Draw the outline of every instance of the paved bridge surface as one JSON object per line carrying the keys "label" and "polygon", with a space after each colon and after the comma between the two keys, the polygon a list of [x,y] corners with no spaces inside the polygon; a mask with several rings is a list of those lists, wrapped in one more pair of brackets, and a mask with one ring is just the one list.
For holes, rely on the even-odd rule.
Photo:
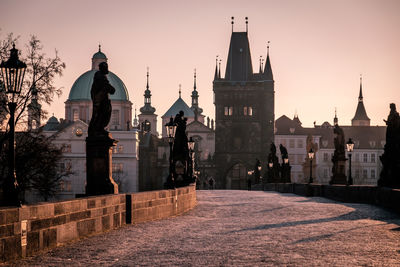
{"label": "paved bridge surface", "polygon": [[400,216],[377,207],[364,204],[354,204],[340,203],[322,198],[308,198],[289,194],[255,191],[198,191],[198,206],[183,216],[126,227],[60,247],[39,256],[15,262],[15,266],[277,266],[400,266]]}

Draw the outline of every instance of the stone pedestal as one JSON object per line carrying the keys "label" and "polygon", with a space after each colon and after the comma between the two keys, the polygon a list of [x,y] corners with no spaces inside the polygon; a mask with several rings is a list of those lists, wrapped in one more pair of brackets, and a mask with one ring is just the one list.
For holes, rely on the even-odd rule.
{"label": "stone pedestal", "polygon": [[86,138],[86,166],[87,170],[86,191],[87,196],[99,195],[108,194],[118,194],[118,186],[115,182],[112,177],[112,147],[116,145],[117,141],[112,138],[111,134],[108,134],[108,136],[90,136]]}
{"label": "stone pedestal", "polygon": [[333,174],[330,181],[330,184],[341,184],[346,185],[347,183],[347,177],[345,173],[346,171],[346,159],[339,159],[337,160],[332,160],[333,162],[333,167],[332,172]]}

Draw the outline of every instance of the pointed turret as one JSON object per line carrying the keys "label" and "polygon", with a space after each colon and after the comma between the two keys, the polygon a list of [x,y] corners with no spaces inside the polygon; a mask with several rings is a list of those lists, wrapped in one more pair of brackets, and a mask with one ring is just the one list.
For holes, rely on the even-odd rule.
{"label": "pointed turret", "polygon": [[27,106],[28,110],[28,129],[30,130],[34,130],[40,127],[41,117],[41,106],[38,101],[38,92],[36,87],[34,83],[32,86],[31,92],[32,96],[30,104]]}
{"label": "pointed turret", "polygon": [[263,77],[266,80],[273,80],[273,76],[271,64],[269,54],[269,43],[270,43],[268,40],[267,52],[267,56],[264,70]]}
{"label": "pointed turret", "polygon": [[153,114],[156,110],[155,108],[151,106],[151,92],[149,88],[149,68],[147,68],[147,78],[146,89],[144,93],[144,106],[141,108],[140,109],[141,114],[149,114],[147,115]]}
{"label": "pointed turret", "polygon": [[198,99],[199,97],[197,89],[196,80],[197,77],[196,72],[196,68],[194,71],[194,84],[192,94],[191,96],[192,100],[191,111],[192,109],[195,114],[195,117],[197,121],[197,117],[204,111],[199,107]]}
{"label": "pointed turret", "polygon": [[218,74],[218,54],[216,57],[216,64],[215,69],[214,82],[216,79],[217,81],[219,77]]}
{"label": "pointed turret", "polygon": [[362,84],[362,76],[360,76],[360,88],[359,92],[358,103],[355,115],[353,119],[352,120],[352,126],[370,126],[370,121],[369,117],[368,117],[363,103]]}

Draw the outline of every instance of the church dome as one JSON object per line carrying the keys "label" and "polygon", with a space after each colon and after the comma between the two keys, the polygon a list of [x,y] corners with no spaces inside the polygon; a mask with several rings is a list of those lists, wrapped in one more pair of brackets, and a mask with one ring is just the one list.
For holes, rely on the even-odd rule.
{"label": "church dome", "polygon": [[[90,70],[81,75],[74,83],[70,91],[69,95],[68,100],[91,100],[91,96],[90,93],[93,81],[93,77],[97,70]],[[115,93],[109,96],[111,100],[122,100],[126,101],[129,100],[129,97],[127,89],[125,85],[119,77],[110,71],[107,77],[110,83],[115,89]]]}
{"label": "church dome", "polygon": [[[70,91],[68,99],[69,101],[82,100],[91,100],[91,96],[90,93],[95,73],[99,70],[98,65],[102,62],[107,62],[107,58],[105,54],[101,51],[101,47],[99,44],[99,50],[93,55],[92,60],[92,69],[86,72],[79,77],[74,83]],[[118,100],[129,101],[129,97],[127,89],[125,85],[119,77],[110,71],[107,77],[110,83],[115,89],[115,93],[109,96],[111,100]]]}
{"label": "church dome", "polygon": [[178,111],[183,111],[185,117],[195,117],[195,115],[194,113],[184,101],[180,96],[176,101],[168,110],[162,117],[175,117],[176,114],[180,112]]}

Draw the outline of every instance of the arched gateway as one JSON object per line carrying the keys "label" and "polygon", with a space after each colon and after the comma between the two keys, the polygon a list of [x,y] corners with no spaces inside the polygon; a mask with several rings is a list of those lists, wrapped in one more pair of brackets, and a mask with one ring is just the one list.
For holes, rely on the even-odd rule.
{"label": "arched gateway", "polygon": [[245,165],[241,163],[237,163],[231,167],[227,173],[226,178],[226,188],[229,189],[247,189],[247,169]]}

